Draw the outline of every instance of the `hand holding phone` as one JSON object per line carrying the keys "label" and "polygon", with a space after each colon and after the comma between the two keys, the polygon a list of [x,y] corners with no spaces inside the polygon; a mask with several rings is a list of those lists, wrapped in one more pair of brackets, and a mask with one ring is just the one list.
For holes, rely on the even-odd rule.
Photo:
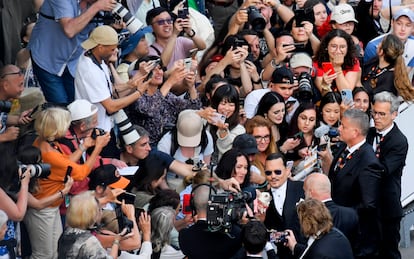
{"label": "hand holding phone", "polygon": [[322,62],[322,68],[324,73],[328,73],[328,75],[332,75],[335,74],[335,71],[332,63],[330,62]]}
{"label": "hand holding phone", "polygon": [[212,120],[215,125],[220,124],[218,123],[224,124],[226,120],[226,116],[222,114],[215,112],[213,115],[213,116]]}
{"label": "hand holding phone", "polygon": [[184,59],[184,65],[187,72],[191,71],[192,61],[192,59],[191,58],[188,58]]}
{"label": "hand holding phone", "polygon": [[352,91],[351,89],[343,89],[342,91],[341,89],[341,94],[343,103],[348,106],[352,106],[354,105]]}

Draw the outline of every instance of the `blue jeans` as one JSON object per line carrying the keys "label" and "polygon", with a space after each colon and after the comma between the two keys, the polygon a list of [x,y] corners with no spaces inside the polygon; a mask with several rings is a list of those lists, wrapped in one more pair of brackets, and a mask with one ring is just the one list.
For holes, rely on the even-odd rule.
{"label": "blue jeans", "polygon": [[63,76],[59,76],[52,74],[38,66],[32,58],[33,71],[36,76],[38,80],[46,100],[46,101],[59,104],[68,104],[74,101],[74,96],[75,92],[74,85],[74,78],[70,73],[67,67],[65,69],[62,75]]}

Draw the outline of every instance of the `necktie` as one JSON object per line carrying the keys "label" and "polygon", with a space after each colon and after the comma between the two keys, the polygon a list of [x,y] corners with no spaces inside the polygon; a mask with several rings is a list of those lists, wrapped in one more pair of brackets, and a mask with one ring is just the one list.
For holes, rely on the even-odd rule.
{"label": "necktie", "polygon": [[346,159],[349,153],[350,153],[348,149],[345,149],[340,156],[336,164],[335,171],[338,171],[343,168],[346,162]]}
{"label": "necktie", "polygon": [[376,148],[375,153],[377,158],[379,157],[380,151],[380,147],[382,140],[383,142],[383,138],[382,134],[378,133],[376,133]]}

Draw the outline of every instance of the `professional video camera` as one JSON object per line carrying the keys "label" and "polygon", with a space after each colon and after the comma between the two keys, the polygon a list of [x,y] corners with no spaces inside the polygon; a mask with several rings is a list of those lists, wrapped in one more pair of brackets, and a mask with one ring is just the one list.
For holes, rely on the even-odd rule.
{"label": "professional video camera", "polygon": [[97,14],[92,21],[92,22],[101,23],[108,25],[116,22],[117,21],[122,21],[126,23],[127,28],[131,34],[135,34],[143,25],[139,20],[134,17],[134,15],[129,12],[127,8],[125,8],[122,4],[118,2],[115,7],[111,12],[106,11],[97,13]]}
{"label": "professional video camera", "polygon": [[207,222],[209,226],[210,231],[214,232],[218,231],[222,231],[226,233],[230,232],[233,223],[234,223],[241,219],[243,215],[246,210],[246,203],[250,202],[255,198],[251,192],[244,191],[244,192],[237,193],[225,192],[211,195],[208,202],[207,211]]}
{"label": "professional video camera", "polygon": [[298,77],[298,88],[295,93],[295,97],[300,101],[311,101],[313,97],[313,82],[312,78],[310,74],[306,72],[302,72]]}
{"label": "professional video camera", "polygon": [[251,24],[253,30],[257,32],[262,32],[264,29],[266,25],[266,22],[259,10],[254,6],[250,6],[247,8],[248,18],[248,23]]}

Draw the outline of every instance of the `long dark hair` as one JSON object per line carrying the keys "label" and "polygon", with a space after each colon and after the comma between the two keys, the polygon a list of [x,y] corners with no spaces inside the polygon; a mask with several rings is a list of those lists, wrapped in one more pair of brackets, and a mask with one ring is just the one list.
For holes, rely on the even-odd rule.
{"label": "long dark hair", "polygon": [[246,154],[237,149],[232,149],[224,153],[217,166],[216,171],[217,176],[223,179],[228,179],[232,177],[235,170],[235,167],[237,162],[237,158],[242,156],[246,158],[248,168],[247,171],[244,181],[240,186],[242,188],[246,187],[250,185],[250,162]]}
{"label": "long dark hair", "polygon": [[289,136],[293,135],[299,132],[298,123],[297,123],[299,115],[303,112],[307,110],[315,110],[316,114],[317,112],[317,110],[315,105],[311,102],[304,102],[302,103],[301,103],[294,113],[291,119],[290,128],[288,133],[288,137]]}
{"label": "long dark hair", "polygon": [[[316,114],[318,114],[319,122],[322,122],[326,124],[326,123],[323,119],[322,110],[324,106],[330,103],[336,103],[340,106],[342,102],[342,98],[339,92],[327,92],[322,98],[319,105],[319,112]],[[338,127],[340,118],[333,127]]]}
{"label": "long dark hair", "polygon": [[[177,133],[177,127],[174,127],[171,131],[171,142],[170,155],[173,157],[176,151],[179,147]],[[203,153],[208,144],[208,139],[206,131],[206,126],[203,126],[203,128],[201,133],[201,137],[200,144],[197,146],[201,147],[201,148],[200,152]]]}
{"label": "long dark hair", "polygon": [[344,31],[339,29],[334,29],[328,33],[322,38],[320,46],[318,51],[316,54],[316,60],[319,67],[322,67],[322,62],[329,62],[328,46],[333,38],[338,37],[345,39],[347,46],[347,50],[342,67],[343,70],[347,70],[353,67],[357,60],[356,55],[356,50],[355,45],[350,35]]}
{"label": "long dark hair", "polygon": [[158,157],[151,153],[145,160],[140,160],[139,164],[139,168],[135,175],[133,179],[132,184],[138,191],[142,191],[146,192],[150,194],[155,194],[160,190],[154,189],[151,185],[152,182],[161,178],[164,174],[167,168],[166,164],[162,163]]}

